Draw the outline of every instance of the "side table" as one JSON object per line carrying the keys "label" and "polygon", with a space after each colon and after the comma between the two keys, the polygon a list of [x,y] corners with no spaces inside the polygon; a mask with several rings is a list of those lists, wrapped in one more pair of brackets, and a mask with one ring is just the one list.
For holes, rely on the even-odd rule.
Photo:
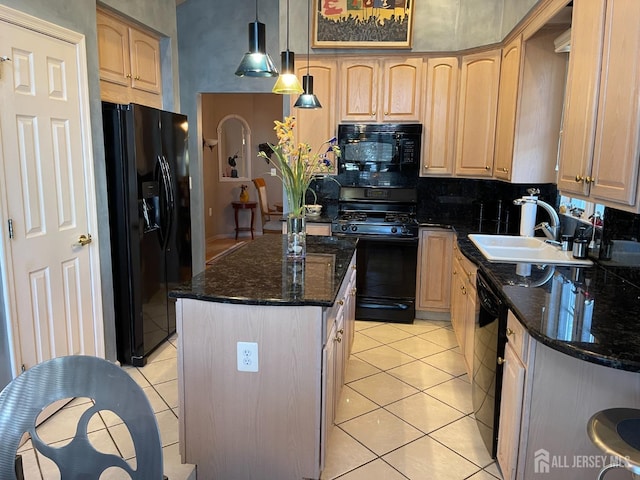
{"label": "side table", "polygon": [[[243,231],[251,231],[251,238],[254,239],[254,219],[255,209],[258,203],[254,201],[245,202],[233,201],[232,206],[234,210],[235,226],[235,239],[238,240],[238,232]],[[250,225],[249,227],[239,227],[238,214],[239,210],[243,210],[244,209],[250,209],[251,214]]]}

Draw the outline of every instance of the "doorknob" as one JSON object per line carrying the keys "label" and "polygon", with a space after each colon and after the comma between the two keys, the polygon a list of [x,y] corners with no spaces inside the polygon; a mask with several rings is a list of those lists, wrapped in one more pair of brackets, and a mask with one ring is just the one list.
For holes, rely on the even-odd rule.
{"label": "doorknob", "polygon": [[79,236],[78,241],[78,242],[72,245],[75,247],[80,247],[85,246],[91,243],[92,242],[92,238],[90,234],[85,235],[83,234]]}

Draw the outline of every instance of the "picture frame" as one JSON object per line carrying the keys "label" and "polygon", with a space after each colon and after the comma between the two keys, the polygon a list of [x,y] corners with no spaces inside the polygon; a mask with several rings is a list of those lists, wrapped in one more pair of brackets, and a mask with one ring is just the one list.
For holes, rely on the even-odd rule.
{"label": "picture frame", "polygon": [[411,48],[412,42],[414,7],[415,0],[313,0],[313,25],[312,48],[367,48],[380,49],[391,48],[396,49]]}

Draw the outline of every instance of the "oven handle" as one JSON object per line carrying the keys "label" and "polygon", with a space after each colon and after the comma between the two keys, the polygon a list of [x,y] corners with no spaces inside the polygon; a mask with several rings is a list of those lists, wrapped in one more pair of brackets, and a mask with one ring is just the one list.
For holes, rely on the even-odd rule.
{"label": "oven handle", "polygon": [[363,241],[392,241],[400,243],[413,243],[418,244],[419,239],[418,236],[412,237],[401,237],[381,235],[369,235],[347,234],[339,232],[335,232],[331,234],[336,237],[347,238],[356,238]]}

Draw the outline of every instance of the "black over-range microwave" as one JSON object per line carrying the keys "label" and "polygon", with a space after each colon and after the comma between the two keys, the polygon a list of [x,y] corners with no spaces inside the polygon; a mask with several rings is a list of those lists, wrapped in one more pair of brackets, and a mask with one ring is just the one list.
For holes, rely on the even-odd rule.
{"label": "black over-range microwave", "polygon": [[422,124],[340,124],[338,128],[338,142],[341,149],[341,156],[338,163],[340,173],[346,173],[355,171],[376,173],[391,172],[413,173],[418,171],[420,163]]}

